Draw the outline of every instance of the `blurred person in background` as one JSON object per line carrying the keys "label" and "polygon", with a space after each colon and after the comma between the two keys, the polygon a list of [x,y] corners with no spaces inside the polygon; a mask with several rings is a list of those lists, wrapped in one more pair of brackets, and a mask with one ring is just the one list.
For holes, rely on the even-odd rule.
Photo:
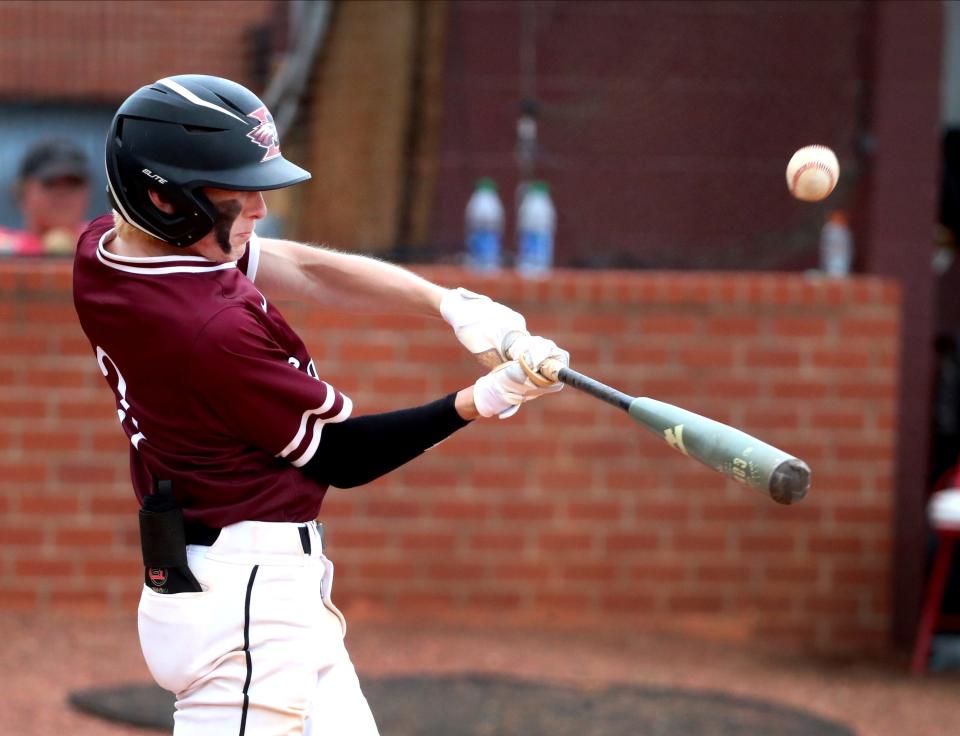
{"label": "blurred person in background", "polygon": [[13,194],[23,214],[24,230],[0,228],[0,254],[20,256],[64,255],[72,254],[78,238],[85,228],[90,194],[90,176],[88,160],[81,149],[68,140],[54,139],[37,142],[22,159]]}

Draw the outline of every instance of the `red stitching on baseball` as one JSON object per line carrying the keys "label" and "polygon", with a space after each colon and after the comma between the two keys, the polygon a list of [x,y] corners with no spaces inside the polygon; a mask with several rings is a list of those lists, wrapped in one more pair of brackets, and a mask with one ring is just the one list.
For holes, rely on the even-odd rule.
{"label": "red stitching on baseball", "polygon": [[802,165],[795,173],[792,179],[791,188],[791,192],[795,193],[800,176],[809,169],[820,169],[827,173],[829,180],[829,184],[828,191],[832,190],[835,184],[833,172],[829,166],[820,161],[811,161]]}

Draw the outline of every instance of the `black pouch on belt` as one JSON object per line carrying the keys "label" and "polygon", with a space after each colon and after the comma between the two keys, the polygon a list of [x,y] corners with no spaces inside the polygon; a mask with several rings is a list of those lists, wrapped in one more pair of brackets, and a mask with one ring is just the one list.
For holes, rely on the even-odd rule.
{"label": "black pouch on belt", "polygon": [[145,497],[139,515],[139,520],[145,584],[157,593],[172,594],[187,592],[201,592],[202,588],[188,567],[183,513],[173,497],[171,481],[159,481],[157,492]]}

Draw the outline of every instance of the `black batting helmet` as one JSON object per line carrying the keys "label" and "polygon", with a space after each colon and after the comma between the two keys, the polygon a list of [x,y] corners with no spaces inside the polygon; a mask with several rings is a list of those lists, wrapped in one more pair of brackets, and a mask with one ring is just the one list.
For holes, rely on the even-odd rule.
{"label": "black batting helmet", "polygon": [[[136,91],[120,106],[113,120],[106,142],[106,167],[111,201],[123,219],[150,235],[182,248],[193,244],[210,232],[219,213],[200,189],[205,186],[231,190],[260,191],[282,188],[310,179],[310,173],[283,158],[280,151],[278,134],[271,114],[259,98],[240,84],[221,78],[204,75],[182,75],[161,79]],[[148,193],[152,189],[175,208],[171,215],[153,206]]]}

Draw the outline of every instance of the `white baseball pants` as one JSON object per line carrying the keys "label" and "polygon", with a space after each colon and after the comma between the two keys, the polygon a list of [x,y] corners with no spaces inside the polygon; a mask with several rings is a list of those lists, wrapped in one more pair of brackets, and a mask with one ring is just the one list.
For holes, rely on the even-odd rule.
{"label": "white baseball pants", "polygon": [[[330,601],[334,566],[323,554],[317,524],[242,522],[224,528],[212,546],[188,545],[188,564],[204,590],[197,593],[159,594],[143,586],[138,618],[141,646],[148,668],[158,684],[176,694],[175,736],[373,736],[379,733],[343,642],[346,626],[342,615]],[[304,551],[309,539],[310,554]]]}

